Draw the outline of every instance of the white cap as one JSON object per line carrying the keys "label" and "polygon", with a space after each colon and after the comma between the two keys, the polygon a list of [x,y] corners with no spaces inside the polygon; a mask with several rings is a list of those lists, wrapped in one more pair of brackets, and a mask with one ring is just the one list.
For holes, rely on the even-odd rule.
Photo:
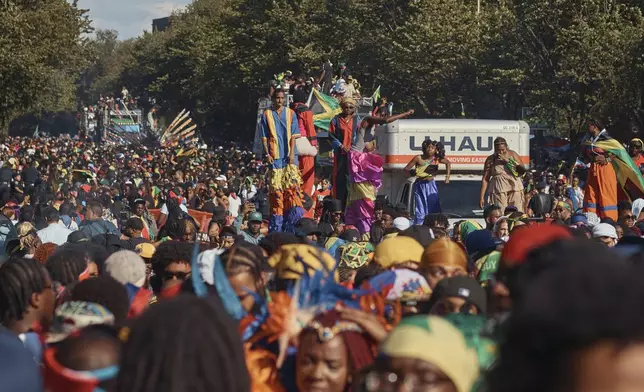
{"label": "white cap", "polygon": [[403,231],[409,228],[411,224],[410,225],[410,221],[407,218],[403,217],[399,217],[395,219],[394,218],[393,225],[394,227],[402,231]]}
{"label": "white cap", "polygon": [[606,237],[617,239],[617,235],[615,227],[610,224],[606,223],[599,223],[593,227],[593,231],[592,232],[593,238]]}
{"label": "white cap", "polygon": [[227,179],[225,175],[220,175],[215,178],[216,181],[227,181]]}

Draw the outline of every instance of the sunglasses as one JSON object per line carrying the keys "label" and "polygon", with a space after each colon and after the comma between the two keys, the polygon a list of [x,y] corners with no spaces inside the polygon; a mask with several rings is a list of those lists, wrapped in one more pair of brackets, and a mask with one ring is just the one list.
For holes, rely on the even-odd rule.
{"label": "sunglasses", "polygon": [[635,220],[637,217],[633,215],[627,215],[623,217],[625,220]]}
{"label": "sunglasses", "polygon": [[166,271],[163,276],[165,280],[170,280],[174,279],[181,280],[185,280],[192,274],[189,272],[180,272]]}

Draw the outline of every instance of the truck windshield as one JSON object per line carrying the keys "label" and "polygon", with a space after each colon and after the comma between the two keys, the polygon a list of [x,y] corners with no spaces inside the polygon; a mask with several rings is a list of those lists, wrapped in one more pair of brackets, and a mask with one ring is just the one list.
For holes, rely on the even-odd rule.
{"label": "truck windshield", "polygon": [[473,212],[476,210],[481,210],[479,206],[479,198],[481,182],[477,180],[472,180],[454,181],[454,180],[447,184],[439,180],[437,184],[439,192],[440,202],[443,214],[450,218],[469,218],[480,217],[480,213],[478,215]]}

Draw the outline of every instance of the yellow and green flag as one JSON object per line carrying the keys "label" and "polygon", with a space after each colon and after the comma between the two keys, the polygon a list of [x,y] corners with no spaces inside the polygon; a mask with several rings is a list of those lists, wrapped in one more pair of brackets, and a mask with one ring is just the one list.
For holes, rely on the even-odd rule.
{"label": "yellow and green flag", "polygon": [[316,128],[328,131],[331,120],[342,111],[337,100],[329,95],[324,94],[313,88],[313,93],[309,107],[313,113],[314,125]]}
{"label": "yellow and green flag", "polygon": [[604,140],[596,141],[593,145],[613,155],[611,162],[614,168],[616,175],[618,184],[621,188],[626,196],[632,201],[640,198],[644,198],[644,180],[639,168],[635,164],[621,143],[612,137]]}

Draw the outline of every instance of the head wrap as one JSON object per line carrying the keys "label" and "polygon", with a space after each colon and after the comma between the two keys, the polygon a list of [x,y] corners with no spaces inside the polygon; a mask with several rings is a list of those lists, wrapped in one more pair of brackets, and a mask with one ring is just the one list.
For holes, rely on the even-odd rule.
{"label": "head wrap", "polygon": [[343,97],[340,102],[340,106],[342,106],[345,104],[353,104],[354,106],[357,105],[357,101],[354,98],[350,97]]}
{"label": "head wrap", "polygon": [[635,220],[637,220],[640,214],[644,208],[644,199],[639,198],[634,201],[633,200],[632,209],[632,213],[635,217]]}
{"label": "head wrap", "polygon": [[338,251],[340,255],[340,260],[339,265],[353,269],[357,269],[367,264],[373,258],[374,246],[369,242],[349,242],[339,247]]}
{"label": "head wrap", "polygon": [[420,263],[423,252],[423,247],[414,239],[410,237],[399,236],[391,238],[387,238],[376,247],[374,257],[374,261],[384,268],[390,268],[396,265],[409,262]]}
{"label": "head wrap", "polygon": [[335,270],[336,262],[330,254],[311,245],[299,244],[292,244],[288,245],[284,245],[274,254],[269,258],[268,262],[272,267],[276,269],[276,276],[282,279],[290,279],[297,280],[306,272],[308,276],[318,271],[331,271]]}
{"label": "head wrap", "polygon": [[369,288],[379,293],[387,292],[387,300],[393,301],[397,300],[406,301],[418,301],[427,299],[431,295],[432,291],[426,279],[421,275],[414,271],[406,269],[397,269],[395,270],[389,270],[379,274],[369,280]]}
{"label": "head wrap", "polygon": [[467,221],[463,221],[459,226],[459,230],[461,241],[464,242],[468,235],[473,232],[477,230],[481,230],[482,226],[478,223],[476,221],[468,220]]}
{"label": "head wrap", "polygon": [[496,243],[491,232],[487,230],[478,230],[470,233],[464,242],[466,247],[467,253],[472,256],[479,255],[490,251],[496,248]]}
{"label": "head wrap", "polygon": [[467,270],[467,256],[461,247],[456,243],[448,239],[439,239],[433,241],[425,250],[422,256],[421,263],[421,268],[426,268],[435,265],[455,266]]}
{"label": "head wrap", "polygon": [[439,317],[433,316],[414,316],[403,319],[389,335],[380,348],[380,353],[385,356],[396,358],[407,358],[421,360],[432,364],[439,368],[455,384],[457,392],[470,392],[479,375],[479,367],[476,350],[469,346],[463,333],[449,322]]}

